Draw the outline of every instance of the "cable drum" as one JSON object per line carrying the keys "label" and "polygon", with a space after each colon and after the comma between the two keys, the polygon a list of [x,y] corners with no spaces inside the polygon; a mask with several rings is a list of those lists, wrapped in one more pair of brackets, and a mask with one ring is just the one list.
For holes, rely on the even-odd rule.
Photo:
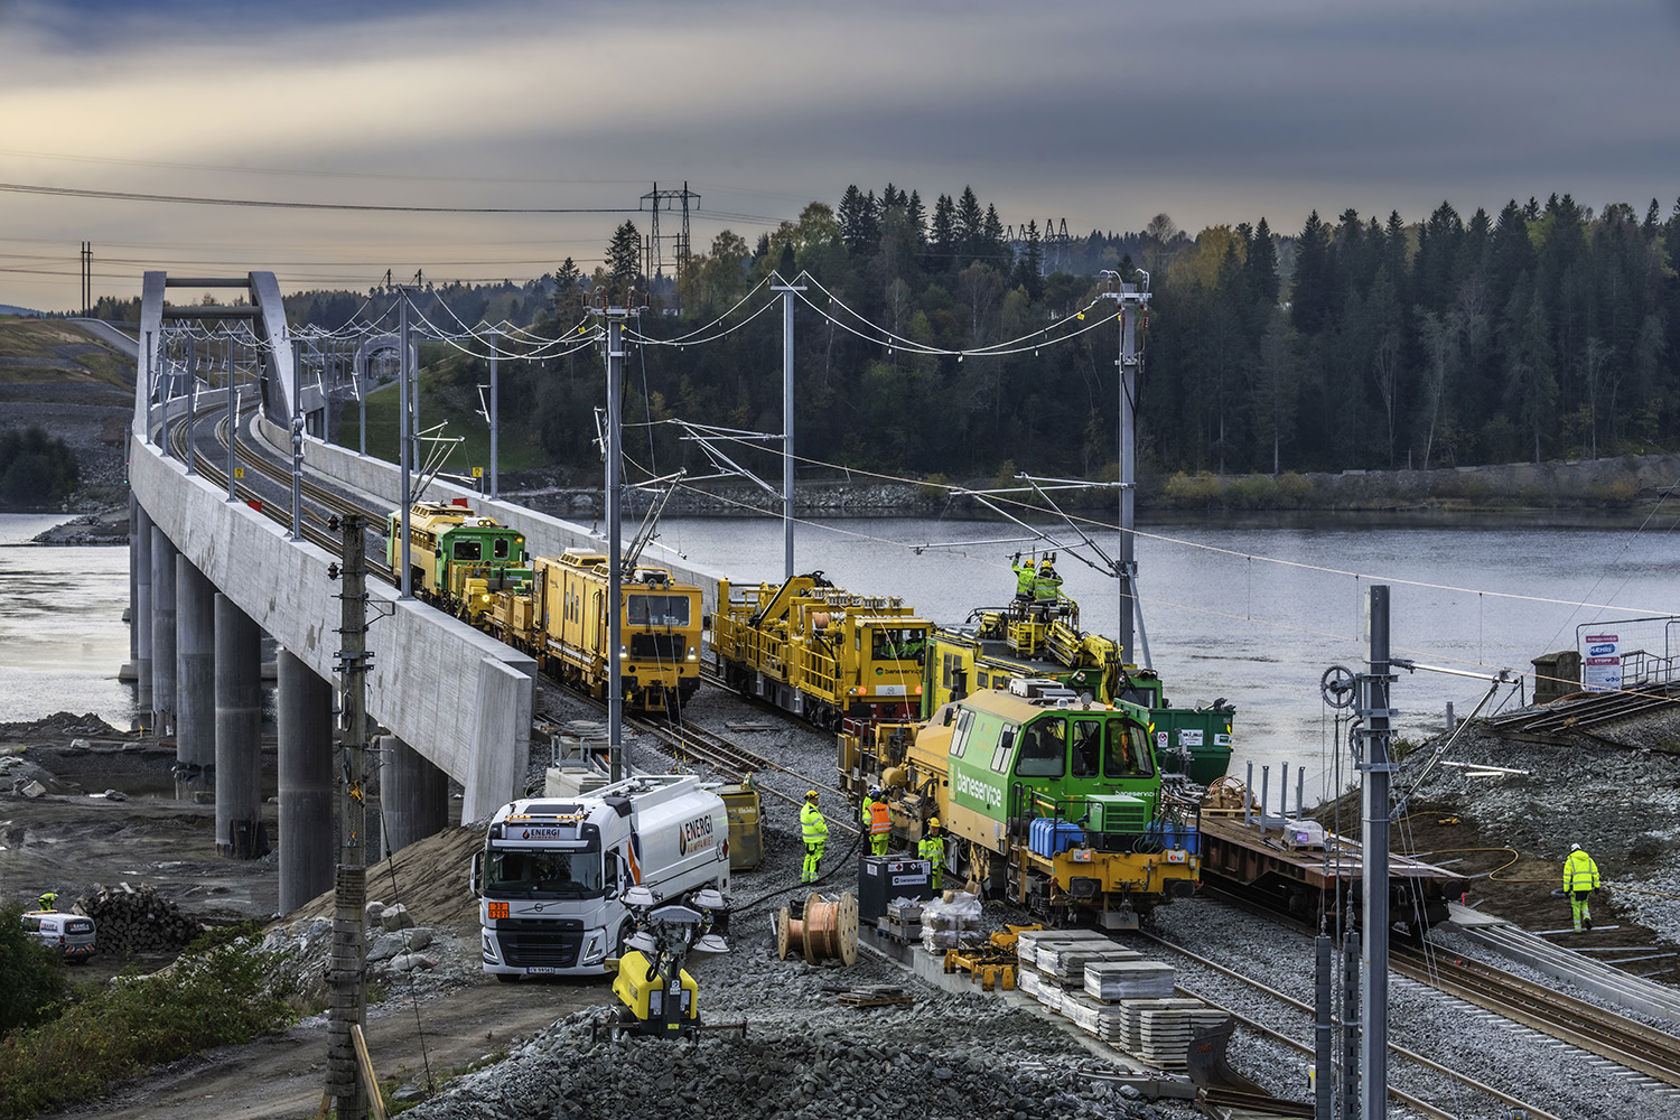
{"label": "cable drum", "polygon": [[846,967],[855,964],[857,957],[859,915],[856,897],[852,892],[844,892],[836,898],[825,898],[817,893],[807,897],[801,918],[791,917],[790,907],[782,907],[775,920],[777,959],[786,960],[790,952],[797,952],[809,963],[838,958]]}

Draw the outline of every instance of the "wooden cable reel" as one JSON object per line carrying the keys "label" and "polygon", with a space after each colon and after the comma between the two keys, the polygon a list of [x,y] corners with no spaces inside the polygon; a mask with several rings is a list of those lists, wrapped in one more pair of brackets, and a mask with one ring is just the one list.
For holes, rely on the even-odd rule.
{"label": "wooden cable reel", "polygon": [[854,964],[857,958],[859,916],[856,896],[849,891],[834,898],[813,894],[806,900],[802,918],[792,918],[789,907],[782,907],[775,919],[777,958],[786,960],[790,952],[800,953],[809,964],[837,958],[846,966]]}

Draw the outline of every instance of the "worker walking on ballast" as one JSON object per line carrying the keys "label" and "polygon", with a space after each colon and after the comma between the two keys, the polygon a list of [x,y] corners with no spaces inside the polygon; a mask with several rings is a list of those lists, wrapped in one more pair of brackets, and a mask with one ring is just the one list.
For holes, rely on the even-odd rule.
{"label": "worker walking on ballast", "polygon": [[877,787],[871,790],[864,800],[862,810],[863,821],[869,835],[871,854],[878,856],[887,856],[891,830],[890,811],[881,790]]}
{"label": "worker walking on ballast", "polygon": [[819,867],[828,833],[826,821],[818,807],[818,794],[816,790],[809,790],[806,796],[806,801],[800,812],[800,821],[805,853],[800,880],[800,884],[815,883],[819,878]]}
{"label": "worker walking on ballast", "polygon": [[1573,843],[1565,862],[1563,872],[1563,888],[1571,903],[1574,931],[1592,930],[1592,922],[1589,905],[1591,892],[1600,885],[1600,877],[1597,865],[1578,843]]}

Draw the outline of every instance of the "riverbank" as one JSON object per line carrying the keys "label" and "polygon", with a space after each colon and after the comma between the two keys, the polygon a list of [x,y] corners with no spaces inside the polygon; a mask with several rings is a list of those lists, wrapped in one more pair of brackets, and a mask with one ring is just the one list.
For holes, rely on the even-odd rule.
{"label": "riverbank", "polygon": [[[1614,527],[1640,523],[1680,480],[1680,454],[1437,469],[1267,475],[1142,474],[1138,483],[1139,518],[1152,522],[1244,518],[1270,525],[1313,522],[1326,517],[1372,519],[1373,523],[1439,525],[1461,519],[1496,516],[1516,524],[1559,524]],[[921,483],[858,475],[844,479],[807,481],[796,484],[796,515],[804,518],[892,516],[971,519],[999,517],[967,491],[993,491],[1019,483],[1000,479],[978,479],[957,483],[935,476]],[[666,506],[666,516],[781,515],[780,499],[750,484],[711,482],[681,487]],[[567,519],[596,520],[602,516],[600,488],[561,485],[553,473],[526,472],[507,479],[501,489],[503,497]],[[1114,490],[1097,487],[1056,493],[1058,507],[1107,523],[1113,519]],[[1045,508],[1043,501],[1026,493],[995,498],[1005,509]],[[625,506],[639,516],[650,497],[633,490]]]}

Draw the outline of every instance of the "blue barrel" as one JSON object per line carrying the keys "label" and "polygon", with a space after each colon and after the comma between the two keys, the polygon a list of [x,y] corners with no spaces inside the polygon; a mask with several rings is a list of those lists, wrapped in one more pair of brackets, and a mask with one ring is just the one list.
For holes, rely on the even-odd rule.
{"label": "blue barrel", "polygon": [[1084,832],[1078,825],[1071,822],[1049,818],[1038,818],[1029,822],[1029,849],[1038,855],[1048,858],[1072,848],[1085,846]]}
{"label": "blue barrel", "polygon": [[1151,822],[1145,834],[1146,840],[1161,850],[1183,849],[1194,855],[1200,855],[1200,833],[1192,825],[1168,821],[1158,820]]}

